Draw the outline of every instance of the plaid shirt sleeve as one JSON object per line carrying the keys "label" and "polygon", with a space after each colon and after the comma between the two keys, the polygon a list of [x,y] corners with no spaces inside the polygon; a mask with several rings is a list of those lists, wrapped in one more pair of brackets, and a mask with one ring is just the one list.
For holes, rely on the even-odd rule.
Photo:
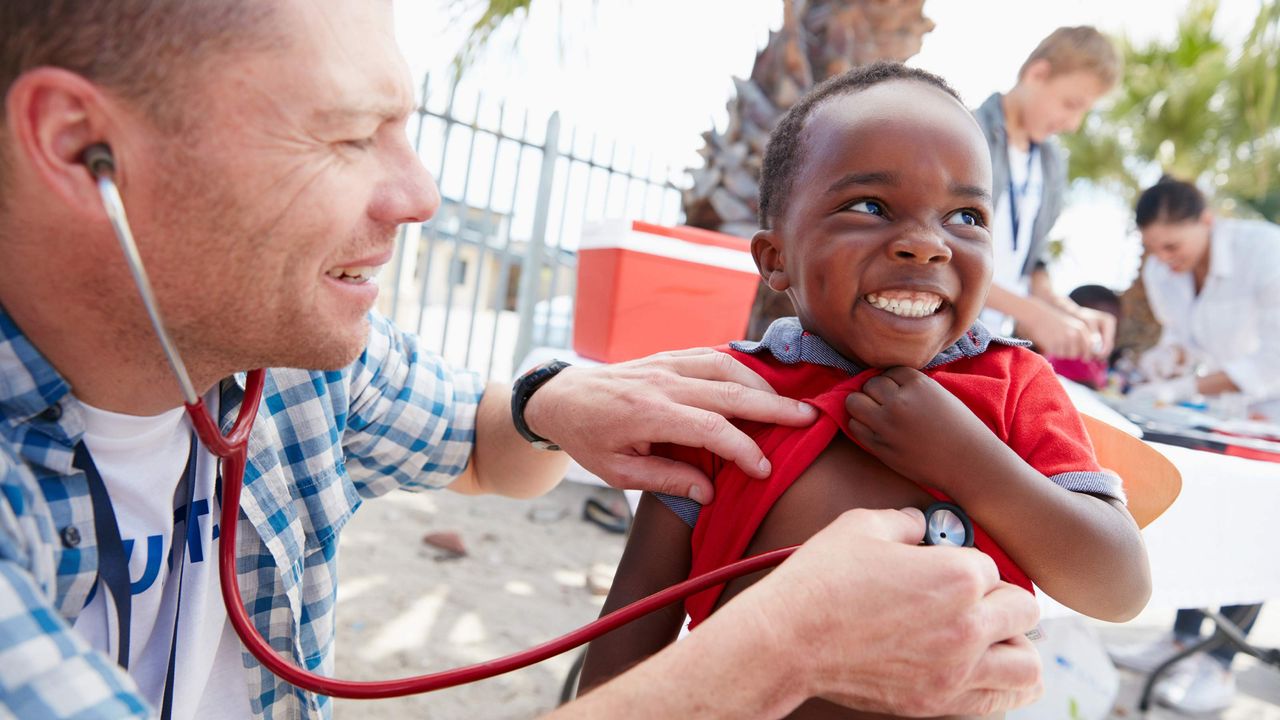
{"label": "plaid shirt sleeve", "polygon": [[420,348],[417,336],[397,330],[385,317],[370,315],[370,338],[365,352],[349,370],[349,411],[343,441],[346,468],[361,497],[375,497],[398,487],[415,489],[444,487],[466,469],[475,443],[476,412],[485,386],[478,373],[449,367],[441,357]]}
{"label": "plaid shirt sleeve", "polygon": [[56,586],[54,553],[58,545],[52,526],[40,520],[49,514],[34,511],[42,501],[34,479],[6,444],[0,439],[0,558],[0,716],[28,719],[59,718],[147,718],[155,716],[141,698],[132,680],[113,662],[89,646],[55,610],[52,599]]}

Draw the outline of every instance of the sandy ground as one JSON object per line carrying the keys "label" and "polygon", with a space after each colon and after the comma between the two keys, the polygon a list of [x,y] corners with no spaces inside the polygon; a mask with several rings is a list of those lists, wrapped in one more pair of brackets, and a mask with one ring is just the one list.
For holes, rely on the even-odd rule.
{"label": "sandy ground", "polygon": [[[589,496],[620,503],[620,496],[609,490],[566,483],[544,498],[528,501],[464,497],[446,492],[423,494],[396,493],[364,505],[344,532],[341,547],[337,668],[340,677],[367,680],[418,674],[486,660],[545,641],[595,618],[604,599],[589,589],[589,575],[605,583],[621,555],[624,539],[581,520],[583,502]],[[570,652],[530,668],[471,685],[415,697],[380,701],[336,701],[335,716],[340,719],[429,718],[433,720],[528,718],[555,707],[574,654]],[[1232,708],[1216,717],[1226,720],[1280,720],[1280,671],[1262,667],[1249,657],[1236,660],[1240,693]],[[1093,624],[1105,642],[1123,644],[1154,639],[1171,627],[1173,611],[1150,610],[1128,625]],[[1257,643],[1280,647],[1280,607],[1265,607],[1253,637]],[[457,559],[421,542],[424,534],[449,531],[460,534],[469,555]],[[1126,673],[1113,718],[1135,718],[1141,678]],[[1145,716],[1151,720],[1186,717],[1158,708]]]}

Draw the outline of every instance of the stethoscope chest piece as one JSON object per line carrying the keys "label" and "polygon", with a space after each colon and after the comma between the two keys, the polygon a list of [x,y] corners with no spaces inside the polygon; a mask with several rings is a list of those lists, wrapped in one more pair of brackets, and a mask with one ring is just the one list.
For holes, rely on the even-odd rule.
{"label": "stethoscope chest piece", "polygon": [[940,546],[973,547],[974,541],[972,523],[963,510],[955,504],[946,502],[938,502],[929,506],[925,511],[926,529],[924,540],[924,545]]}

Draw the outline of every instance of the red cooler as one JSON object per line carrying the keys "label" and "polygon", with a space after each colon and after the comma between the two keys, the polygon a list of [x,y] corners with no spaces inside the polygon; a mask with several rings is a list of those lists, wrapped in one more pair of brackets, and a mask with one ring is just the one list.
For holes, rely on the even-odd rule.
{"label": "red cooler", "polygon": [[746,239],[690,227],[667,227],[641,222],[614,221],[588,225],[579,246],[573,348],[579,355],[607,363],[637,358],[659,351],[720,344],[743,337],[759,277]]}

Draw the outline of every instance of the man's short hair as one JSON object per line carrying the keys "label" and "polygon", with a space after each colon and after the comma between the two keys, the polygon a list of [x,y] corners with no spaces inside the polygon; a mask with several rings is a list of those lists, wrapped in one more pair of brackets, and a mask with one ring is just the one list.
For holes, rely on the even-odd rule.
{"label": "man's short hair", "polygon": [[[13,83],[25,72],[44,65],[66,69],[137,103],[150,119],[166,129],[179,129],[185,117],[185,101],[174,96],[201,66],[222,51],[266,44],[268,21],[276,2],[255,0],[1,0],[0,5],[0,99],[6,96]],[[0,155],[0,182],[4,177],[5,158]],[[0,134],[4,129],[4,113],[0,111]]]}
{"label": "man's short hair", "polygon": [[1044,60],[1049,64],[1051,76],[1056,76],[1081,71],[1087,72],[1098,78],[1108,90],[1116,84],[1120,70],[1120,58],[1111,40],[1091,26],[1059,27],[1040,42],[1028,57],[1019,71],[1019,80],[1023,77],[1031,64],[1038,60]]}
{"label": "man's short hair", "polygon": [[792,183],[804,156],[801,138],[808,119],[816,109],[831,98],[852,94],[887,81],[896,80],[913,80],[933,86],[963,104],[958,95],[942,78],[926,71],[893,62],[879,62],[871,65],[855,68],[825,81],[812,89],[785,113],[771,134],[763,157],[759,193],[759,221],[762,228],[769,228],[772,219],[781,216],[792,188]]}

